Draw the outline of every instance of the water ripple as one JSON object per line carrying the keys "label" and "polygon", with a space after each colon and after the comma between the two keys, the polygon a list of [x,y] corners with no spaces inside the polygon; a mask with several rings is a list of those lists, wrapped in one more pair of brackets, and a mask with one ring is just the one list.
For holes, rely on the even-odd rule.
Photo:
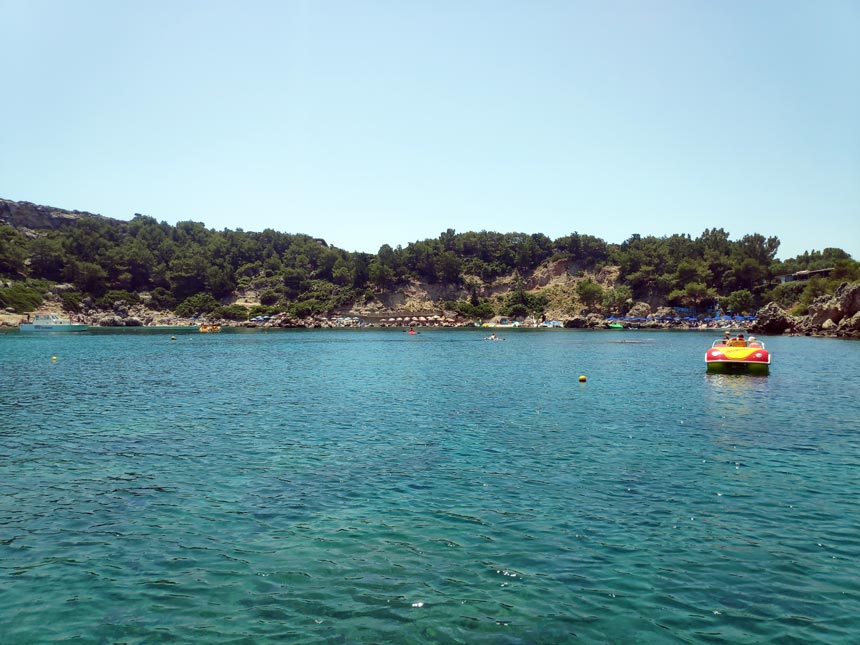
{"label": "water ripple", "polygon": [[511,334],[506,343],[480,343],[480,332],[439,331],[411,338],[386,332],[323,332],[182,336],[173,344],[161,336],[87,335],[72,339],[0,335],[6,368],[0,374],[0,619],[8,642],[238,642],[557,643],[566,641],[668,643],[850,642],[860,628],[860,591],[855,564],[860,556],[856,471],[860,461],[856,404],[844,388],[860,385],[858,344],[776,338],[770,343],[779,362],[768,379],[706,375],[700,360],[704,335],[666,333],[645,344],[617,344],[610,335],[560,332]]}

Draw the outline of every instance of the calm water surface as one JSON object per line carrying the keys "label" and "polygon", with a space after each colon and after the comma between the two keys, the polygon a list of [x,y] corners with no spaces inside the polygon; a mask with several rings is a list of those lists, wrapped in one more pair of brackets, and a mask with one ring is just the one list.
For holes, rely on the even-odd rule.
{"label": "calm water surface", "polygon": [[505,342],[483,342],[481,331],[426,331],[416,336],[382,330],[199,334],[0,335],[0,643],[857,643],[860,639],[860,343],[806,338],[768,338],[774,361],[770,377],[707,375],[703,355],[713,335],[694,332],[510,331]]}

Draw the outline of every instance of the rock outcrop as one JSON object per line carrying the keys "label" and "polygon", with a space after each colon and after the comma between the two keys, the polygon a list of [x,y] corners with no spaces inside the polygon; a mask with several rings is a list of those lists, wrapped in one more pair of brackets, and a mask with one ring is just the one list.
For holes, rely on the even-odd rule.
{"label": "rock outcrop", "polygon": [[588,327],[588,319],[584,316],[576,315],[566,319],[563,324],[565,328],[579,329]]}
{"label": "rock outcrop", "polygon": [[794,331],[797,326],[797,321],[774,302],[770,302],[764,307],[758,311],[755,321],[750,325],[749,332],[756,334],[780,334],[790,331]]}
{"label": "rock outcrop", "polygon": [[633,317],[644,318],[651,314],[651,308],[649,304],[644,302],[636,302],[630,309],[628,312],[628,317]]}
{"label": "rock outcrop", "polygon": [[48,206],[39,205],[28,202],[17,202],[0,198],[0,222],[9,225],[26,230],[43,229],[55,229],[74,224],[79,220],[85,218],[95,218],[120,223],[120,220],[116,220],[99,215],[80,211],[69,211]]}
{"label": "rock outcrop", "polygon": [[851,338],[855,338],[860,339],[860,311],[852,316],[843,318],[838,325],[836,331],[836,335]]}
{"label": "rock outcrop", "polygon": [[815,299],[809,307],[807,315],[800,318],[797,324],[797,328],[800,333],[833,335],[843,337],[860,338],[860,286],[860,282],[849,283],[844,281],[836,290],[832,296],[821,296]]}
{"label": "rock outcrop", "polygon": [[844,281],[836,290],[832,296],[821,296],[815,299],[809,307],[806,315],[798,317],[791,316],[775,303],[770,303],[758,311],[756,319],[750,327],[750,332],[758,334],[771,334],[792,333],[808,335],[816,335],[835,336],[847,338],[860,338],[860,282],[849,283]]}

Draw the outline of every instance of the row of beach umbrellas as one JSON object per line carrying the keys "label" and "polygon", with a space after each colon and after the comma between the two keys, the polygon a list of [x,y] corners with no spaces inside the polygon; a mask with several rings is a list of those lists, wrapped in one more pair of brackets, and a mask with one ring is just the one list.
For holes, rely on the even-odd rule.
{"label": "row of beach umbrellas", "polygon": [[694,321],[709,322],[732,321],[752,321],[757,318],[754,316],[745,316],[737,315],[731,316],[725,315],[720,317],[709,317],[699,318],[690,316],[682,317],[678,316],[670,317],[653,317],[649,318],[639,317],[617,317],[613,316],[606,319],[608,321],[615,321],[620,320],[634,322],[642,322],[650,320],[654,320],[666,322],[677,321]]}
{"label": "row of beach umbrellas", "polygon": [[431,316],[423,316],[401,317],[389,317],[386,322],[428,322],[440,320],[444,320],[441,316],[437,315]]}

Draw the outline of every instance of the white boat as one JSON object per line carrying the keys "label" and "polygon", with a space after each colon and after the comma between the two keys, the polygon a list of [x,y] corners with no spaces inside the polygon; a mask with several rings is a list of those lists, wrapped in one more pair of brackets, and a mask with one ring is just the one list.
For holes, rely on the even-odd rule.
{"label": "white boat", "polygon": [[34,314],[33,320],[29,322],[19,324],[19,331],[24,332],[72,332],[87,331],[90,327],[86,324],[79,324],[73,323],[68,319],[60,318],[56,313],[44,312],[39,312]]}

